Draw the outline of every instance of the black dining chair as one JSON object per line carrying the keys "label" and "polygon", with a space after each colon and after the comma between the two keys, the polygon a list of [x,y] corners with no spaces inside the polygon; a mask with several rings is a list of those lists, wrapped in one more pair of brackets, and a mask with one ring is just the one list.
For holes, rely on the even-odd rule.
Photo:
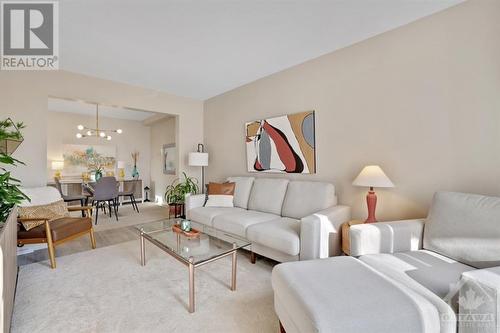
{"label": "black dining chair", "polygon": [[134,180],[132,183],[132,184],[128,190],[120,191],[118,194],[118,196],[126,197],[128,196],[129,197],[134,210],[138,212],[139,214],[139,209],[137,203],[135,199],[135,195],[134,195],[136,188],[137,183],[138,183],[137,179],[134,178]]}
{"label": "black dining chair", "polygon": [[96,207],[95,220],[96,225],[98,221],[98,214],[99,208],[107,203],[109,208],[109,215],[111,218],[113,210],[114,211],[117,222],[118,220],[117,204],[118,198],[118,191],[117,182],[115,177],[102,177],[94,184],[93,189],[93,203]]}

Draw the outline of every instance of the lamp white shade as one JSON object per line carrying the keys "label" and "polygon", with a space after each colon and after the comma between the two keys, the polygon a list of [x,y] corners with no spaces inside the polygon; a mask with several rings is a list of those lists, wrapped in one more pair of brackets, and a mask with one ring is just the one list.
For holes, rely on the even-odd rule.
{"label": "lamp white shade", "polygon": [[51,169],[54,170],[62,170],[64,167],[64,161],[52,161],[51,164]]}
{"label": "lamp white shade", "polygon": [[117,164],[117,168],[120,169],[124,169],[125,167],[125,161],[118,161]]}
{"label": "lamp white shade", "polygon": [[188,158],[188,162],[189,166],[208,166],[208,159],[209,155],[208,153],[198,152],[190,152]]}
{"label": "lamp white shade", "polygon": [[392,182],[378,165],[370,165],[364,167],[362,171],[359,174],[354,180],[352,184],[356,186],[371,187],[394,187],[394,184]]}

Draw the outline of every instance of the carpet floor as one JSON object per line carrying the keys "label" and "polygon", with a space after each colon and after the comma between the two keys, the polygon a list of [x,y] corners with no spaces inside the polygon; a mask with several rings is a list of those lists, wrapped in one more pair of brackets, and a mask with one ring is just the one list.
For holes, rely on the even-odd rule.
{"label": "carpet floor", "polygon": [[158,219],[168,218],[168,207],[164,206],[159,206],[153,203],[139,203],[138,205],[140,213],[134,211],[131,205],[124,205],[119,207],[118,218],[117,222],[114,213],[113,213],[111,218],[100,210],[98,218],[98,224],[93,226],[95,231],[99,231],[119,228],[160,220]]}
{"label": "carpet floor", "polygon": [[12,327],[12,332],[195,332],[278,332],[278,321],[273,308],[273,297],[270,279],[273,263],[261,259],[253,266],[244,254],[238,254],[237,290],[233,292],[229,290],[231,270],[231,259],[227,257],[195,269],[195,284],[196,313],[187,313],[188,287],[188,273],[186,267],[151,244],[146,245],[147,262],[145,268],[139,265],[139,241],[137,240],[57,258],[57,270],[50,269],[47,261],[20,266]]}

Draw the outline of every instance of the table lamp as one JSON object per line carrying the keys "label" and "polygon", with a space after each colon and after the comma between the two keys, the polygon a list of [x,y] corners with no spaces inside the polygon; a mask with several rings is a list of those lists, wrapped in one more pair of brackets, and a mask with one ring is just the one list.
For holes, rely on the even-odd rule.
{"label": "table lamp", "polygon": [[375,215],[376,205],[377,201],[377,197],[374,190],[374,187],[386,187],[384,188],[394,187],[394,184],[392,182],[378,165],[370,165],[364,167],[362,171],[359,174],[354,180],[352,184],[355,186],[369,187],[370,189],[366,197],[368,210],[368,216],[364,223],[370,223],[377,222]]}
{"label": "table lamp", "polygon": [[57,178],[61,178],[61,170],[63,170],[64,166],[64,161],[52,161],[51,164],[51,168],[54,172],[55,170],[54,177]]}
{"label": "table lamp", "polygon": [[118,161],[117,164],[118,174],[119,178],[123,179],[125,176],[125,161]]}
{"label": "table lamp", "polygon": [[205,152],[204,151],[204,145],[202,144],[198,144],[198,148],[197,152],[193,152],[189,153],[188,160],[189,167],[190,166],[200,166],[202,167],[201,174],[202,172],[201,192],[205,194],[204,167],[208,165],[208,160],[209,154]]}

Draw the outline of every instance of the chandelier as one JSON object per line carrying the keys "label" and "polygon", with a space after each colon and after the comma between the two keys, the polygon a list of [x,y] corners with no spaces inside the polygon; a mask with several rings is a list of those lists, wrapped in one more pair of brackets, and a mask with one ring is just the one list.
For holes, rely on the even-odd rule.
{"label": "chandelier", "polygon": [[108,134],[111,133],[115,133],[120,134],[123,132],[122,129],[111,130],[107,129],[103,129],[99,128],[99,106],[100,105],[96,104],[96,124],[95,128],[88,127],[81,125],[81,124],[76,127],[80,131],[87,131],[83,134],[79,132],[75,135],[78,139],[88,137],[96,137],[108,140],[108,141],[112,139],[111,135]]}

